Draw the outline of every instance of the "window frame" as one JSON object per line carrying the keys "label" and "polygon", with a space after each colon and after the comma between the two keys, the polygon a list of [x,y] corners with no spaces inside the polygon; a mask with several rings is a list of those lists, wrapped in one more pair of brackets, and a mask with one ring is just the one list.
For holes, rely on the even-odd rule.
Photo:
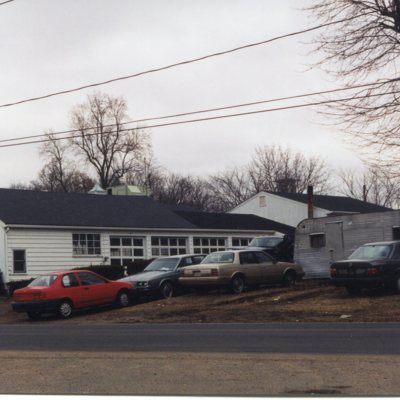
{"label": "window frame", "polygon": [[[16,249],[12,249],[12,257],[13,274],[27,274],[27,253],[26,249],[14,248]],[[16,271],[15,265],[16,267],[16,261],[23,261],[23,265],[24,269],[23,271]],[[23,252],[24,256],[24,259],[22,260],[16,260],[15,257],[15,253],[17,252]]]}
{"label": "window frame", "polygon": [[313,233],[309,234],[310,247],[313,248],[317,249],[326,247],[326,236],[325,232],[316,232],[318,233]]}
{"label": "window frame", "polygon": [[[72,251],[73,257],[96,257],[101,256],[102,252],[101,239],[101,233],[85,232],[72,232]],[[85,236],[85,246],[80,246],[81,242],[81,236]],[[92,240],[89,240],[88,238],[89,234],[93,236]],[[89,242],[93,243],[92,247],[89,246]],[[93,249],[93,253],[91,254],[89,249]],[[94,243],[98,243],[99,246],[95,246]],[[93,237],[98,237],[98,240]],[[76,241],[78,245],[76,247]],[[75,237],[78,236],[78,238]]]}

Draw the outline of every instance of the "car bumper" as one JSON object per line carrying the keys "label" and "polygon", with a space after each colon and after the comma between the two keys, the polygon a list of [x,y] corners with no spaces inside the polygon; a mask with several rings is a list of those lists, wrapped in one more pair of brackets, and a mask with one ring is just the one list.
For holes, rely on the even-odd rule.
{"label": "car bumper", "polygon": [[391,277],[362,277],[358,278],[331,278],[331,283],[336,286],[341,287],[349,286],[356,287],[366,288],[371,287],[371,288],[376,287],[384,287],[391,286],[395,284],[395,280]]}
{"label": "car bumper", "polygon": [[11,305],[14,311],[21,312],[33,311],[46,312],[51,312],[56,311],[57,307],[59,303],[59,300],[44,300],[42,301],[29,301],[23,302],[15,301],[11,302]]}

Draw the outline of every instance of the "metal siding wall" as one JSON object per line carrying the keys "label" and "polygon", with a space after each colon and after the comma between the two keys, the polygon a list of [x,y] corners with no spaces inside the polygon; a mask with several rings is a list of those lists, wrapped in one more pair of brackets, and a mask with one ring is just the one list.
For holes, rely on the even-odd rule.
{"label": "metal siding wall", "polygon": [[309,237],[310,233],[326,232],[325,225],[328,222],[343,221],[344,257],[346,258],[359,246],[369,242],[384,241],[392,240],[392,227],[400,224],[400,211],[388,211],[379,213],[359,214],[335,217],[329,217],[311,220],[306,220],[299,224],[296,230],[295,243],[295,262],[301,265],[306,273],[305,278],[329,278],[329,269],[331,262],[329,252],[327,247],[316,249],[310,247]]}

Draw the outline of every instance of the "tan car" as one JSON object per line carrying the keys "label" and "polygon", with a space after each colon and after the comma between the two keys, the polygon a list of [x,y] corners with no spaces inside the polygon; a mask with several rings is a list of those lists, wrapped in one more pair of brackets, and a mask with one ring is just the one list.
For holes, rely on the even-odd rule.
{"label": "tan car", "polygon": [[267,254],[261,251],[245,250],[230,250],[209,254],[200,264],[184,268],[178,282],[184,286],[197,287],[229,287],[233,293],[240,293],[244,290],[245,286],[257,286],[263,284],[267,284],[280,283],[286,286],[293,285],[297,279],[301,279],[304,275],[301,267],[295,264],[286,262],[278,262]]}

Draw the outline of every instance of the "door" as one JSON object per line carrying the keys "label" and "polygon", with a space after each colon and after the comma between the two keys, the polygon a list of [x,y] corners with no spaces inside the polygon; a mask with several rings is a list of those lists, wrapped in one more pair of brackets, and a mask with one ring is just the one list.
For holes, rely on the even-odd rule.
{"label": "door", "polygon": [[110,303],[114,300],[115,292],[112,285],[106,280],[100,277],[89,272],[78,272],[78,276],[80,280],[82,289],[82,302],[87,306],[93,305]]}
{"label": "door", "polygon": [[326,244],[330,261],[332,262],[344,259],[344,251],[343,228],[343,224],[342,220],[337,222],[330,222],[325,224],[326,238]]}
{"label": "door", "polygon": [[250,284],[261,284],[263,280],[263,267],[258,261],[255,252],[249,252],[243,252],[239,253],[240,261],[240,271],[243,272],[246,278],[246,282]]}

